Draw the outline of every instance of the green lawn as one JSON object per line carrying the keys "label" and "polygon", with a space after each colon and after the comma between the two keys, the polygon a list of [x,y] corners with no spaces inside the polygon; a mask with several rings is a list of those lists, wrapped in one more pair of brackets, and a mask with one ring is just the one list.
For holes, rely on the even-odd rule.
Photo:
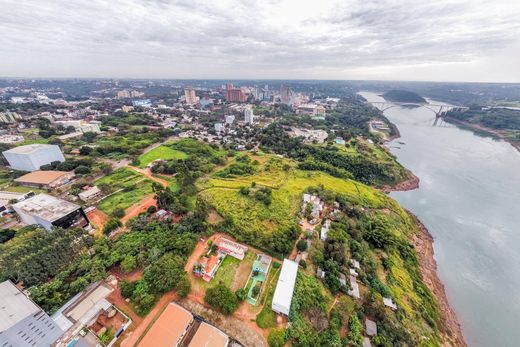
{"label": "green lawn", "polygon": [[110,216],[115,209],[120,208],[126,209],[136,203],[137,203],[146,196],[153,193],[152,189],[152,185],[153,181],[146,179],[136,184],[133,189],[128,191],[124,190],[114,194],[103,200],[99,203],[98,208]]}
{"label": "green lawn", "polygon": [[98,185],[101,183],[105,183],[110,185],[115,190],[127,187],[135,184],[135,182],[144,177],[140,174],[130,169],[126,168],[121,168],[108,175],[103,177],[96,181],[95,184]]}
{"label": "green lawn", "polygon": [[183,152],[173,149],[165,145],[162,145],[155,148],[148,152],[143,154],[139,157],[140,167],[143,168],[155,160],[160,159],[168,160],[173,159],[183,159],[187,158],[187,154]]}
{"label": "green lawn", "polygon": [[262,328],[271,328],[276,326],[276,316],[275,312],[271,308],[275,289],[277,284],[281,268],[275,268],[273,267],[270,271],[266,282],[267,287],[261,292],[260,305],[263,305],[261,312],[257,315],[256,320],[257,325]]}

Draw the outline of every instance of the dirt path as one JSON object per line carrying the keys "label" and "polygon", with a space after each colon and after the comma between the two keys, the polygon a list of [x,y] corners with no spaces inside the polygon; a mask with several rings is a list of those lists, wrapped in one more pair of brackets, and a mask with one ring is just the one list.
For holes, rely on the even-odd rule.
{"label": "dirt path", "polygon": [[124,224],[130,219],[135,217],[142,213],[147,211],[147,210],[150,206],[154,206],[157,207],[157,203],[153,194],[152,195],[148,195],[145,197],[139,202],[133,205],[125,210],[125,216],[122,217],[120,221]]}
{"label": "dirt path", "polygon": [[167,187],[169,186],[169,182],[163,179],[153,176],[153,175],[149,168],[143,169],[137,167],[131,166],[127,166],[131,169],[139,173],[156,182],[160,184],[165,187]]}
{"label": "dirt path", "polygon": [[87,216],[89,220],[94,226],[96,229],[102,233],[105,225],[109,218],[105,213],[100,210],[96,208],[96,209],[88,213]]}

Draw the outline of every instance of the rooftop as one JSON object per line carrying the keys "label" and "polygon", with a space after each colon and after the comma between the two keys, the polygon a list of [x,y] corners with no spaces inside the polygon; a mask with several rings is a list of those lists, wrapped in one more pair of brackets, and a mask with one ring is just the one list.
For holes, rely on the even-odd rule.
{"label": "rooftop", "polygon": [[25,196],[25,193],[16,192],[0,191],[0,206],[4,206],[8,204],[10,200],[16,199],[17,200]]}
{"label": "rooftop", "polygon": [[188,347],[226,347],[228,343],[229,339],[227,335],[217,328],[204,322],[202,322],[191,341]]}
{"label": "rooftop", "polygon": [[14,284],[9,281],[0,283],[0,332],[4,331],[15,325],[20,321],[29,316],[41,311],[39,307],[23,294]]}
{"label": "rooftop", "polygon": [[20,210],[24,213],[35,216],[37,216],[49,222],[53,222],[80,208],[80,206],[75,204],[55,197],[47,194],[43,193],[13,205],[14,208]]}
{"label": "rooftop", "polygon": [[23,183],[40,184],[45,185],[51,183],[60,178],[71,173],[64,171],[33,171],[14,180],[17,182]]}
{"label": "rooftop", "polygon": [[288,259],[284,259],[281,271],[277,284],[273,298],[273,304],[276,303],[279,305],[282,305],[286,307],[290,307],[297,275],[298,267],[297,263]]}
{"label": "rooftop", "polygon": [[56,145],[42,144],[30,144],[32,145],[28,145],[20,146],[16,147],[3,152],[4,153],[25,154],[29,154],[42,149],[56,148],[60,148]]}
{"label": "rooftop", "polygon": [[139,344],[140,347],[171,346],[176,346],[180,341],[193,319],[193,317],[191,313],[175,303],[171,302],[165,309],[146,334]]}

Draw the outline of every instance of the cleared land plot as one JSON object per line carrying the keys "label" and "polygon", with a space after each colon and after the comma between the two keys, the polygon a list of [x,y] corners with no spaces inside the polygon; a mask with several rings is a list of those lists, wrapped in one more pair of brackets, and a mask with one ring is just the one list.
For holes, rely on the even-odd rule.
{"label": "cleared land plot", "polygon": [[175,159],[183,159],[187,158],[187,154],[183,152],[173,149],[165,145],[161,145],[153,149],[148,152],[143,154],[139,157],[140,167],[143,168],[155,160],[160,159],[166,160]]}
{"label": "cleared land plot", "polygon": [[110,175],[104,177],[95,182],[96,185],[103,183],[110,185],[114,191],[122,190],[109,196],[101,201],[98,206],[99,209],[109,215],[117,208],[121,208],[125,209],[142,200],[145,196],[153,193],[152,188],[153,181],[132,170],[126,168],[122,168],[115,171]]}

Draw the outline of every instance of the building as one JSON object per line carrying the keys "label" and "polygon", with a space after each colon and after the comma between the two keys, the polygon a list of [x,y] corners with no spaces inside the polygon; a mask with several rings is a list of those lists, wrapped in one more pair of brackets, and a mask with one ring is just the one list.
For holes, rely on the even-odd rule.
{"label": "building", "polygon": [[397,310],[397,306],[391,298],[383,297],[383,302],[385,306],[391,308],[393,310]]}
{"label": "building", "polygon": [[20,135],[0,135],[0,143],[9,144],[13,144],[18,143],[24,141],[24,137]]}
{"label": "building", "polygon": [[23,193],[16,192],[0,191],[0,215],[4,214],[8,210],[12,203],[16,203],[20,201],[22,201],[27,198],[35,195],[33,192]]}
{"label": "building", "polygon": [[251,106],[249,106],[244,109],[244,121],[246,124],[253,125],[254,121],[254,117],[253,110]]}
{"label": "building", "polygon": [[186,104],[191,105],[197,104],[198,101],[196,95],[194,88],[188,87],[184,89],[185,96],[185,100]]}
{"label": "building", "polygon": [[187,347],[227,347],[229,343],[229,337],[223,332],[219,329],[209,324],[202,322],[198,328],[195,334]]}
{"label": "building", "polygon": [[16,147],[3,152],[2,153],[12,169],[24,171],[34,171],[39,170],[42,165],[46,165],[55,161],[64,162],[65,159],[58,145],[40,144],[31,144],[33,145],[28,145]]}
{"label": "building", "polygon": [[132,322],[130,318],[118,309],[109,301],[109,297],[114,289],[109,285],[103,281],[99,281],[90,285],[86,289],[75,296],[64,305],[52,316],[52,320],[65,332],[54,345],[60,347],[71,346],[94,347],[101,346],[100,341],[101,336],[109,329],[114,333],[113,338],[106,345],[110,346],[114,344],[117,338],[129,327]]}
{"label": "building", "polygon": [[[169,346],[174,347],[179,346],[190,327],[193,321],[193,315],[187,310],[173,302],[171,302],[161,314],[141,341],[138,346],[143,347]],[[205,346],[212,346],[211,344]]]}
{"label": "building", "polygon": [[6,111],[4,112],[0,112],[0,122],[3,123],[14,123],[19,120],[22,120],[22,117],[18,114],[15,112]]}
{"label": "building", "polygon": [[0,283],[0,346],[51,346],[63,333],[59,326],[39,307],[19,290],[14,284],[9,281]]}
{"label": "building", "polygon": [[78,196],[83,202],[93,201],[101,197],[102,193],[100,189],[96,186],[93,186],[79,193]]}
{"label": "building", "polygon": [[377,323],[367,318],[365,320],[365,331],[368,336],[372,337],[376,335],[377,335]]}
{"label": "building", "polygon": [[73,172],[59,171],[33,171],[14,180],[21,185],[43,189],[52,189],[57,188],[61,186],[70,182],[75,176]]}
{"label": "building", "polygon": [[297,275],[298,267],[297,263],[288,259],[284,259],[282,267],[273,298],[272,303],[272,310],[277,313],[288,316],[290,311],[293,293]]}
{"label": "building", "polygon": [[98,122],[92,122],[88,123],[82,120],[72,120],[68,121],[57,121],[56,124],[60,124],[64,126],[66,128],[70,126],[74,127],[77,133],[78,132],[84,133],[87,132],[92,132],[99,133],[101,132],[100,127]]}
{"label": "building", "polygon": [[246,94],[240,88],[236,88],[230,83],[226,84],[225,97],[226,101],[231,102],[244,102],[248,99],[247,98]]}
{"label": "building", "polygon": [[280,88],[280,99],[281,103],[289,105],[291,104],[292,93],[290,87],[282,84]]}
{"label": "building", "polygon": [[54,227],[68,228],[71,227],[88,227],[89,221],[81,206],[75,204],[43,193],[12,205],[13,209],[20,217],[23,222],[29,225],[37,224],[43,226],[46,230],[50,230]]}
{"label": "building", "polygon": [[117,97],[120,98],[130,98],[130,92],[127,90],[122,90],[117,92]]}
{"label": "building", "polygon": [[331,222],[328,218],[323,224],[320,233],[320,238],[322,241],[326,241],[328,233],[330,229]]}
{"label": "building", "polygon": [[133,106],[123,105],[121,108],[123,112],[127,112],[125,113],[131,112],[135,109],[134,108]]}
{"label": "building", "polygon": [[225,118],[225,122],[230,125],[234,123],[235,117],[234,115],[226,115]]}
{"label": "building", "polygon": [[219,133],[224,129],[224,125],[221,123],[215,123],[214,126],[215,131],[218,133]]}
{"label": "building", "polygon": [[214,240],[214,244],[218,246],[218,252],[224,254],[229,255],[239,260],[243,260],[248,249],[248,247],[223,237],[219,237]]}

